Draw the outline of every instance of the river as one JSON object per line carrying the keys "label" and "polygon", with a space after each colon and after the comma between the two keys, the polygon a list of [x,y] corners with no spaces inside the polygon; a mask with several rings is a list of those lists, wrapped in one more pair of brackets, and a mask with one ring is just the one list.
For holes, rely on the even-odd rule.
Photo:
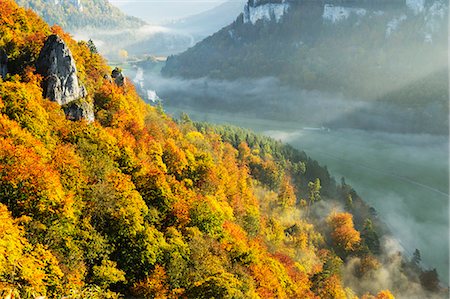
{"label": "river", "polygon": [[[319,93],[308,93],[300,110],[296,121],[281,121],[269,120],[256,111],[251,116],[227,112],[210,110],[218,103],[228,107],[243,108],[244,102],[252,101],[264,103],[273,102],[274,106],[288,114],[291,107],[284,101],[274,101],[277,95],[284,99],[290,97],[298,102],[299,94],[290,90],[286,91],[271,80],[240,82],[168,79],[161,78],[158,74],[162,64],[156,64],[152,69],[131,67],[126,69],[127,76],[134,78],[135,83],[157,91],[172,91],[171,95],[178,99],[168,98],[164,103],[164,107],[168,113],[177,117],[180,112],[186,112],[194,120],[245,127],[290,144],[296,148],[305,151],[309,156],[328,168],[337,181],[342,177],[371,205],[378,211],[379,216],[388,226],[399,241],[408,256],[417,248],[421,251],[423,266],[436,268],[442,281],[449,282],[449,137],[425,134],[402,134],[350,129],[321,128],[324,119],[343,118],[348,114],[349,103],[341,99],[335,99],[329,95],[325,97]],[[388,118],[383,116],[384,110],[376,119],[376,123],[384,122],[389,127]],[[192,100],[182,100],[186,97],[204,101],[202,106]],[[366,113],[365,118],[369,119],[370,115]],[[271,107],[266,105],[262,111]]]}
{"label": "river", "polygon": [[[183,109],[193,120],[235,125],[247,128],[290,144],[299,150],[303,150],[312,158],[318,160],[320,164],[326,165],[331,173],[338,180],[343,176],[367,202],[377,210],[379,215],[399,240],[406,254],[411,255],[417,247],[421,251],[423,266],[437,268],[441,281],[448,281],[449,249],[449,166],[448,137],[423,134],[400,134],[348,129],[311,129],[306,125],[293,122],[272,121],[226,113],[202,112],[187,109]],[[177,116],[181,109],[173,107],[165,107],[168,113]]]}

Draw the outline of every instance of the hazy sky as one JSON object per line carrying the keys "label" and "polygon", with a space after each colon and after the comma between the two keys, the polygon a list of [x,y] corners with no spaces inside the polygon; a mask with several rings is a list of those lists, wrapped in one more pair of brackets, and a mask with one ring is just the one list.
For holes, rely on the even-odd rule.
{"label": "hazy sky", "polygon": [[150,23],[159,23],[170,20],[182,18],[208,10],[228,0],[108,0],[112,3],[122,9],[126,13],[140,18]]}

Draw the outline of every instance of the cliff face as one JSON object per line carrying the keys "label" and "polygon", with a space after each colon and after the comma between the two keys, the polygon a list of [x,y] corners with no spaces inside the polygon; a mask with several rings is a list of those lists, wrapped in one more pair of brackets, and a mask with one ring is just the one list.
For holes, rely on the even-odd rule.
{"label": "cliff face", "polygon": [[64,41],[56,35],[51,35],[46,41],[41,51],[38,59],[36,65],[37,72],[44,77],[44,96],[61,105],[64,105],[70,102],[86,96],[86,89],[78,81],[76,65],[71,53]]}
{"label": "cliff face", "polygon": [[[370,103],[378,101],[397,105],[411,124],[408,129],[414,127],[414,131],[421,131],[423,127],[430,127],[426,131],[446,133],[448,129],[448,77],[447,72],[448,4],[442,0],[375,1],[325,0],[316,1],[306,0],[250,0],[243,12],[233,23],[179,55],[169,57],[162,71],[162,75],[189,78],[229,79],[273,77],[292,88],[341,95],[346,99],[355,99]],[[437,118],[420,112],[428,109],[442,111]],[[258,106],[249,108],[250,113],[264,105],[261,101]],[[203,99],[212,105],[212,99]],[[299,102],[293,102],[293,106],[298,106]],[[415,82],[420,82],[420,89]],[[292,119],[297,119],[293,113]],[[423,120],[417,122],[418,117]]]}
{"label": "cliff face", "polygon": [[[399,47],[415,48],[424,47],[414,53],[419,61],[425,55],[435,56],[432,51],[447,43],[446,34],[448,5],[443,0],[369,1],[329,0],[314,1],[304,0],[249,0],[240,16],[233,23],[179,55],[169,57],[162,74],[186,77],[201,77],[205,76],[227,78],[258,75],[263,76],[280,76],[280,71],[292,67],[292,60],[298,55],[303,57],[304,63],[299,64],[304,66],[320,52],[320,59],[333,68],[337,59],[336,55],[344,49],[361,49],[367,57],[363,57],[360,66],[380,53],[385,57],[393,57],[399,53]],[[269,72],[256,69],[263,64],[270,64]],[[328,74],[315,74],[325,78]],[[330,57],[326,56],[328,51],[333,53]],[[303,82],[296,81],[295,86]],[[200,66],[200,61],[207,61]],[[375,61],[372,65],[380,64]],[[322,68],[328,72],[329,68]],[[432,44],[434,49],[429,49]]]}
{"label": "cliff face", "polygon": [[250,23],[255,24],[257,21],[262,20],[270,21],[273,20],[277,22],[281,21],[281,20],[284,15],[288,11],[290,7],[289,3],[285,0],[270,1],[254,0],[250,0],[245,6],[244,10],[243,21],[245,23]]}
{"label": "cliff face", "polygon": [[91,121],[94,119],[93,110],[87,102],[82,104],[79,103],[75,105],[73,102],[81,100],[87,96],[86,88],[79,82],[77,75],[77,69],[72,55],[68,47],[62,39],[56,35],[51,35],[47,39],[36,63],[36,71],[44,77],[43,84],[43,96],[63,106],[69,118],[77,120],[81,118],[85,118]]}

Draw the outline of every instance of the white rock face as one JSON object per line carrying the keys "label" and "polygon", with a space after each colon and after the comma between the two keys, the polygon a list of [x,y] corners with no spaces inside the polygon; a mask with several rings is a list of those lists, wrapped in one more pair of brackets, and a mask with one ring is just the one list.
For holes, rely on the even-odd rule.
{"label": "white rock face", "polygon": [[83,6],[81,2],[81,0],[70,0],[70,1],[81,13],[83,10]]}
{"label": "white rock face", "polygon": [[386,30],[385,36],[388,37],[396,30],[401,23],[407,19],[407,16],[403,14],[403,15],[400,16],[395,18],[388,22]]}
{"label": "white rock face", "polygon": [[437,17],[442,19],[445,15],[447,10],[447,6],[441,1],[435,1],[430,7],[428,11],[428,13],[426,17],[427,18],[431,17],[432,18]]}
{"label": "white rock face", "polygon": [[228,30],[228,33],[231,39],[234,39],[234,30]]}
{"label": "white rock face", "polygon": [[424,38],[424,42],[427,43],[431,43],[433,42],[432,35],[428,33],[426,34],[425,34]]}
{"label": "white rock face", "polygon": [[72,55],[69,48],[59,36],[55,35],[51,35],[46,40],[38,58],[36,65],[36,69],[39,74],[43,75],[44,79],[44,97],[48,98],[53,101],[61,105],[86,97],[86,90],[84,86],[80,84],[77,75],[77,69]]}
{"label": "white rock face", "polygon": [[326,4],[324,7],[324,11],[322,16],[325,21],[328,21],[332,23],[336,23],[347,19],[353,14],[359,17],[364,17],[367,13],[366,9],[359,8],[355,8],[339,6],[335,6],[330,4]]}
{"label": "white rock face", "polygon": [[425,0],[406,0],[406,4],[409,9],[412,10],[415,15],[419,14],[419,13],[423,12],[425,5]]}
{"label": "white rock face", "polygon": [[153,102],[154,103],[161,101],[162,101],[157,94],[156,91],[152,90],[147,90],[147,98],[148,100]]}
{"label": "white rock face", "polygon": [[68,2],[72,4],[77,10],[81,12],[83,11],[83,7],[82,2],[81,0],[44,0],[44,2],[52,3],[55,5],[59,5],[59,4],[63,5],[65,3],[63,2]]}
{"label": "white rock face", "polygon": [[144,72],[142,68],[140,66],[137,70],[135,77],[132,81],[142,89],[144,88]]}
{"label": "white rock face", "polygon": [[260,5],[252,6],[247,3],[244,9],[244,23],[250,23],[254,24],[260,20],[270,21],[274,20],[278,23],[289,9],[289,4],[284,0],[280,3],[268,3]]}

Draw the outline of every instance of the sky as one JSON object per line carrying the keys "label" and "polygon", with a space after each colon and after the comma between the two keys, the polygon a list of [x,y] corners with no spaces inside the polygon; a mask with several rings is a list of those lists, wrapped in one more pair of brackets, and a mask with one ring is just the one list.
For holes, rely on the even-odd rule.
{"label": "sky", "polygon": [[118,7],[127,14],[141,18],[151,24],[158,24],[177,19],[181,19],[185,17],[203,12],[212,8],[222,3],[227,2],[226,0],[108,0],[114,5]]}

